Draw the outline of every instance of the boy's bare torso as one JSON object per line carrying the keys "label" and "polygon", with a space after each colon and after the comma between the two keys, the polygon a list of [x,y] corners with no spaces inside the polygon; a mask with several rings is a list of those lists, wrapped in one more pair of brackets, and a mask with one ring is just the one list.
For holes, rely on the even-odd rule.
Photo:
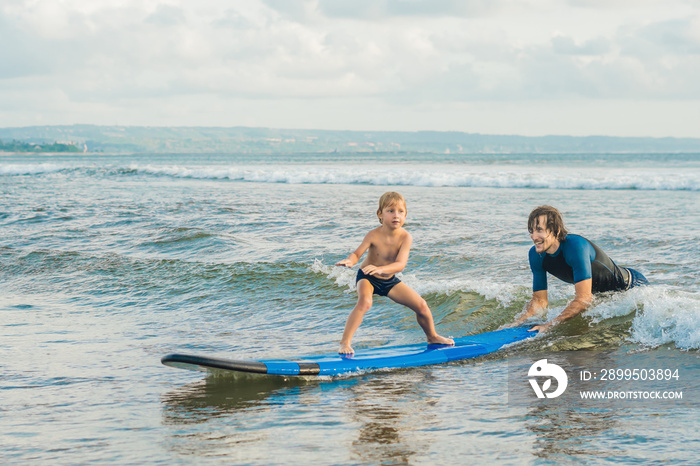
{"label": "boy's bare torso", "polygon": [[[402,229],[391,234],[387,234],[382,231],[382,227],[378,227],[370,233],[371,242],[365,258],[360,267],[362,268],[368,265],[373,265],[379,267],[390,264],[395,262],[401,247],[405,239],[408,235],[408,232]],[[381,274],[381,278],[391,278],[394,274]]]}

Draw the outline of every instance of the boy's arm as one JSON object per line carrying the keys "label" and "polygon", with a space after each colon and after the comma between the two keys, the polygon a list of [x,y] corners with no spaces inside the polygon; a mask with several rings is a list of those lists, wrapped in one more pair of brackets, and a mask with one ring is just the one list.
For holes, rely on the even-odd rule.
{"label": "boy's arm", "polygon": [[371,244],[371,240],[372,232],[369,232],[365,237],[360,245],[354,252],[349,254],[346,259],[340,261],[335,264],[337,266],[344,266],[349,268],[354,266],[360,259],[365,252]]}

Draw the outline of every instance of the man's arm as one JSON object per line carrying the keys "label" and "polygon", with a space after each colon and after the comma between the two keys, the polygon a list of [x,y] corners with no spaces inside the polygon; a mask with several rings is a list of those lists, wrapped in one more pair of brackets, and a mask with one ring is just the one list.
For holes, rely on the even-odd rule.
{"label": "man's arm", "polygon": [[528,304],[525,313],[512,323],[504,325],[500,328],[507,328],[519,326],[526,320],[534,315],[541,310],[547,308],[548,304],[548,300],[547,289],[533,292],[532,298]]}
{"label": "man's arm", "polygon": [[592,279],[587,279],[577,282],[575,285],[575,298],[567,306],[561,314],[551,321],[545,324],[533,328],[532,330],[537,330],[541,332],[546,331],[551,327],[576,316],[588,308],[592,301]]}
{"label": "man's arm", "polygon": [[528,254],[529,263],[533,276],[533,291],[532,298],[528,304],[523,315],[518,318],[515,322],[503,326],[503,328],[513,327],[521,325],[524,321],[538,313],[541,309],[546,309],[548,305],[547,282],[547,276],[542,264],[542,257],[536,253],[536,247],[532,247]]}

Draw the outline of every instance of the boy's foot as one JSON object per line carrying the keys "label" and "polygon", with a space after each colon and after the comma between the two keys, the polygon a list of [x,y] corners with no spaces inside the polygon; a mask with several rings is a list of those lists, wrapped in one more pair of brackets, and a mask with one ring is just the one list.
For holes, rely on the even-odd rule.
{"label": "boy's foot", "polygon": [[443,337],[439,335],[434,336],[436,337],[428,338],[428,342],[431,344],[454,345],[454,340],[452,339]]}
{"label": "boy's foot", "polygon": [[354,350],[353,349],[350,345],[344,344],[341,343],[338,352],[340,354],[354,354]]}

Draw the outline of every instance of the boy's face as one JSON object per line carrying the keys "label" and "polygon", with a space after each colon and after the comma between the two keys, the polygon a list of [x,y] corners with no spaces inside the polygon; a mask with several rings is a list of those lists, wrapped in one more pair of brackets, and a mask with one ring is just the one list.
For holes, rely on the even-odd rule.
{"label": "boy's face", "polygon": [[404,225],[406,218],[407,210],[404,204],[400,202],[396,202],[385,207],[382,211],[380,218],[382,224],[394,229],[400,228]]}

